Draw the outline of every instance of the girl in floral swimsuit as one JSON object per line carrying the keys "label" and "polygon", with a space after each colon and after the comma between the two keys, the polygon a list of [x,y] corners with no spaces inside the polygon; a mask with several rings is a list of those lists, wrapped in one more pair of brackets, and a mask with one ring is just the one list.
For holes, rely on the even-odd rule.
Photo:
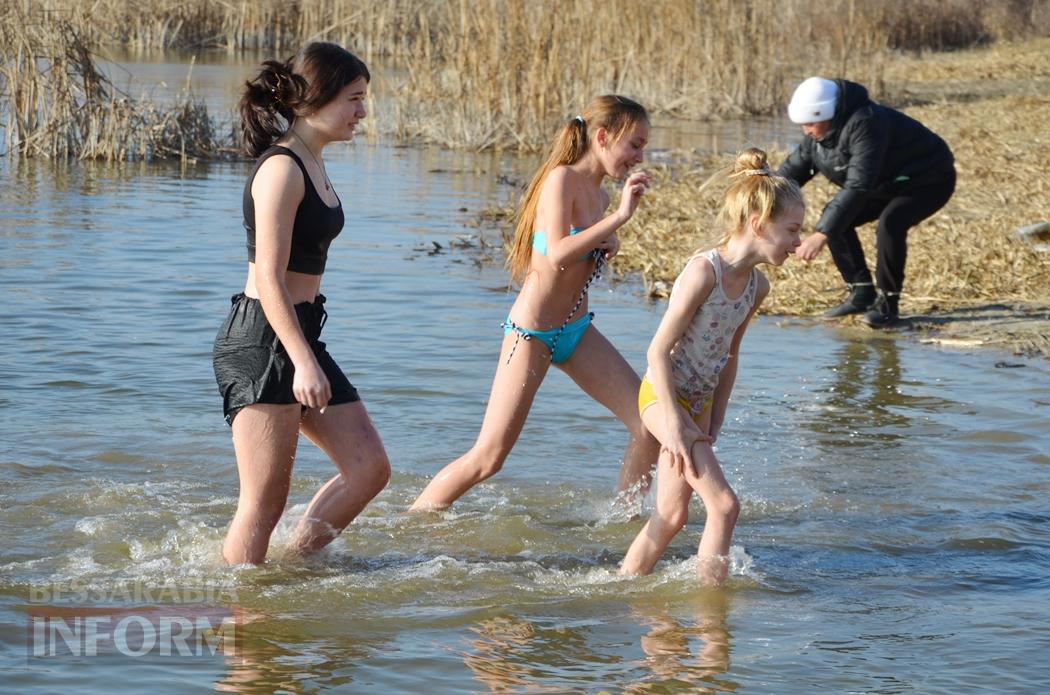
{"label": "girl in floral swimsuit", "polygon": [[667,310],[647,351],[648,370],[639,390],[638,405],[645,427],[661,442],[655,511],[632,544],[621,567],[621,574],[648,574],[670,542],[687,521],[689,502],[694,491],[702,498],[707,516],[698,551],[698,575],[704,584],[722,584],[727,573],[727,555],[740,504],[711,449],[721,427],[736,376],[739,346],[749,320],[770,289],[768,281],[755,267],[762,262],[780,266],[800,243],[804,204],[798,185],[769,171],[765,153],[753,147],[738,155],[720,217],[725,234],[717,248],[692,256],[675,282]]}

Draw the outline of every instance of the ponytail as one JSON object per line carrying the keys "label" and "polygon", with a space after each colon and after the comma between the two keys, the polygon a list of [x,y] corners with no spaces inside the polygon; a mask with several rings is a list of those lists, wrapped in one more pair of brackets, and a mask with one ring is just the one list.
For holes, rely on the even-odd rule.
{"label": "ponytail", "polygon": [[302,76],[293,74],[290,60],[286,62],[270,60],[264,62],[260,71],[255,78],[245,83],[239,105],[242,141],[245,152],[252,157],[257,157],[281,137],[294,120],[296,107],[301,101],[306,88],[306,81]]}
{"label": "ponytail", "polygon": [[533,177],[526,190],[516,221],[514,240],[508,259],[508,265],[513,279],[521,283],[528,271],[531,259],[532,240],[539,197],[546,177],[555,167],[574,163],[582,157],[587,149],[587,132],[585,119],[581,116],[568,121],[559,131],[553,147],[546,160]]}

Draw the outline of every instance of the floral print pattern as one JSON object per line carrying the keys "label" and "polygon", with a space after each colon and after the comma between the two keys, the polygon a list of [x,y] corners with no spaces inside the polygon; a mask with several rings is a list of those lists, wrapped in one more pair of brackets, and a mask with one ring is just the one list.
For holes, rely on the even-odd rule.
{"label": "floral print pattern", "polygon": [[[722,260],[715,248],[690,258],[689,262],[698,257],[706,258],[713,266],[715,273],[715,284],[709,296],[698,310],[682,337],[676,342],[670,354],[674,384],[678,396],[688,401],[693,412],[701,412],[706,401],[710,399],[718,383],[719,375],[727,364],[733,336],[754,305],[757,287],[757,270],[753,269],[743,292],[737,298],[728,298],[722,284]],[[672,290],[672,299],[680,284],[681,273]]]}

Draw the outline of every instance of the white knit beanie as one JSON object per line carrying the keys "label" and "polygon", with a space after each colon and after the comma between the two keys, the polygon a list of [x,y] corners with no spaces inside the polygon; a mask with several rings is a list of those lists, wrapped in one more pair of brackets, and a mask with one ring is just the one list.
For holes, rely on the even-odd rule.
{"label": "white knit beanie", "polygon": [[805,124],[831,120],[834,115],[838,92],[838,88],[835,82],[819,77],[810,77],[801,83],[794,92],[788,107],[788,114],[791,121],[797,124]]}

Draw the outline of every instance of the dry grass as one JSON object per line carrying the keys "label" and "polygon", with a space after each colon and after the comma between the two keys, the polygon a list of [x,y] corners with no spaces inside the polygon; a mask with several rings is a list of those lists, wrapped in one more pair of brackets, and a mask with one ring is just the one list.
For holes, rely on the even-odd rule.
{"label": "dry grass", "polygon": [[216,2],[212,0],[154,0],[148,3],[135,0],[96,0],[89,5],[71,0],[8,0],[33,11],[34,21],[49,22],[61,19],[74,23],[92,43],[148,50],[179,48],[224,48],[230,51],[259,50],[281,55],[293,53],[305,41],[320,39],[335,41],[359,51],[368,60],[380,55],[401,55],[430,37],[418,33],[434,3],[427,0],[305,0],[298,2],[283,0],[255,0],[251,2]]}
{"label": "dry grass", "polygon": [[31,157],[99,159],[110,161],[168,158],[192,159],[212,156],[220,149],[206,107],[184,91],[171,108],[161,108],[149,100],[136,100],[116,89],[97,69],[89,47],[74,24],[61,20],[44,25],[30,22],[17,6],[9,5],[0,14],[0,121],[4,128],[5,151]]}

